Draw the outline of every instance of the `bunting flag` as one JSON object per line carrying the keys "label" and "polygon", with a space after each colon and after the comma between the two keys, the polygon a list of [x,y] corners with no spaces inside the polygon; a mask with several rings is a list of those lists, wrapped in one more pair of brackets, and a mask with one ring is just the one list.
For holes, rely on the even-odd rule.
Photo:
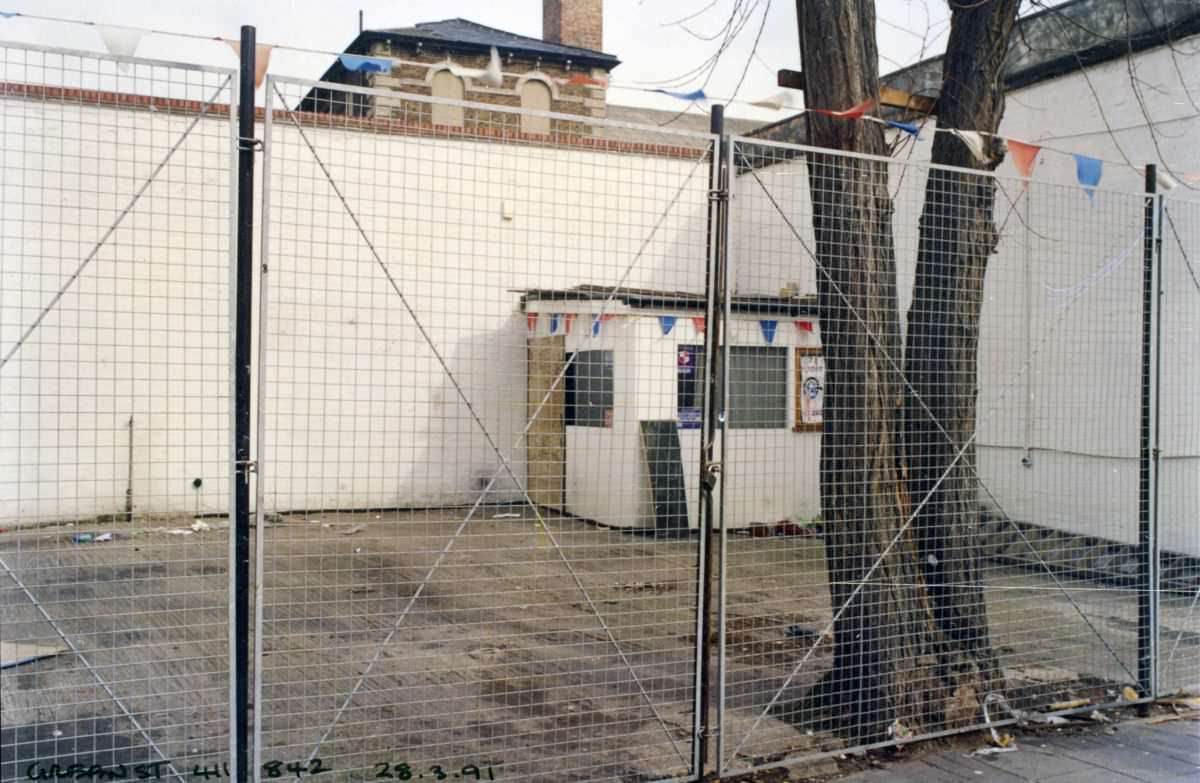
{"label": "bunting flag", "polygon": [[778,322],[775,320],[760,320],[759,323],[763,336],[768,345],[773,344],[773,340],[776,333]]}
{"label": "bunting flag", "polygon": [[[97,25],[97,30],[108,52],[114,56],[129,57],[134,56],[140,42],[146,33],[138,30],[111,27],[104,25]],[[130,65],[126,63],[119,63],[118,68],[124,72],[128,72]]]}
{"label": "bunting flag", "polygon": [[786,92],[778,92],[770,96],[750,103],[750,105],[777,111],[786,108],[794,108],[798,109],[801,107],[795,107],[791,105],[790,94]]}
{"label": "bunting flag", "polygon": [[1020,176],[1028,179],[1031,175],[1038,155],[1041,149],[1039,146],[1015,140],[1008,139],[1006,143],[1014,164]]}
{"label": "bunting flag", "polygon": [[682,100],[693,102],[704,102],[708,100],[706,95],[702,89],[698,89],[691,92],[680,92],[670,91],[663,89],[656,89],[652,91],[658,93]]}
{"label": "bunting flag", "polygon": [[[1178,181],[1168,173],[1162,170],[1156,170],[1156,183],[1159,188],[1164,191],[1170,191],[1179,185]],[[1139,167],[1138,170],[1144,177],[1146,171],[1144,167]],[[1189,175],[1183,174],[1181,178],[1190,180]]]}
{"label": "bunting flag", "polygon": [[987,161],[988,157],[985,151],[984,144],[984,138],[978,131],[955,129],[947,129],[965,144],[977,162],[983,163]]}
{"label": "bunting flag", "polygon": [[573,313],[569,313],[565,315],[564,324],[564,333],[569,335],[571,330],[572,324],[577,314]]}
{"label": "bunting flag", "polygon": [[840,111],[835,111],[827,109],[811,109],[810,111],[841,119],[861,119],[865,113],[874,107],[875,103],[874,99],[867,99],[848,109]]}
{"label": "bunting flag", "polygon": [[692,317],[691,321],[696,331],[702,334],[705,332],[706,325],[706,321],[705,317]]}
{"label": "bunting flag", "polygon": [[452,63],[450,65],[450,70],[452,74],[460,78],[469,78],[479,81],[488,86],[495,88],[501,87],[503,83],[500,58],[497,48],[493,46],[490,51],[490,56],[488,66],[482,69],[465,68]]}
{"label": "bunting flag", "polygon": [[[255,86],[256,88],[261,86],[268,68],[268,65],[273,46],[269,44],[256,44],[255,51]],[[240,59],[241,54],[240,45],[240,41],[222,39],[234,52],[236,56]]]}
{"label": "bunting flag", "polygon": [[607,87],[608,85],[607,81],[591,77],[585,74],[575,74],[566,80],[565,84],[570,85],[584,86]]}
{"label": "bunting flag", "polygon": [[561,318],[560,314],[551,314],[549,322],[549,331],[551,335],[555,335],[557,333],[559,324]]}
{"label": "bunting flag", "polygon": [[660,315],[659,318],[660,327],[664,336],[666,336],[670,334],[675,325],[677,318],[676,316],[670,316]]}
{"label": "bunting flag", "polygon": [[883,122],[886,126],[898,129],[909,134],[918,140],[920,129],[915,123],[894,121],[885,119]]}
{"label": "bunting flag", "polygon": [[613,318],[614,314],[605,314],[601,315],[597,315],[593,316],[592,329],[592,336],[599,336],[601,330],[602,324],[607,322]]}
{"label": "bunting flag", "polygon": [[386,58],[371,57],[348,54],[343,54],[338,57],[339,62],[349,71],[353,72],[374,73],[389,73],[392,66],[391,60]]}
{"label": "bunting flag", "polygon": [[813,332],[813,324],[809,321],[798,320],[793,322],[797,330],[807,332]]}
{"label": "bunting flag", "polygon": [[1072,153],[1076,163],[1076,169],[1077,179],[1090,200],[1094,200],[1094,192],[1102,177],[1102,161],[1094,158],[1076,153]]}
{"label": "bunting flag", "polygon": [[538,313],[528,313],[527,316],[527,328],[530,333],[535,332],[538,319]]}

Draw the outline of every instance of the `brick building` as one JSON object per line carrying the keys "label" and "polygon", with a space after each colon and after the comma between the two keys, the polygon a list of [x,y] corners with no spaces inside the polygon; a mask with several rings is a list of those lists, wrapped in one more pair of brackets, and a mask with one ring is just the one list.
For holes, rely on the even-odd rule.
{"label": "brick building", "polygon": [[[349,54],[392,58],[399,62],[387,73],[351,72],[338,60],[325,72],[321,81],[351,84],[412,94],[598,118],[606,117],[606,86],[610,73],[620,62],[617,57],[601,52],[603,0],[545,0],[543,7],[544,39],[522,36],[461,19],[422,23],[410,27],[364,30],[344,49]],[[516,122],[512,115],[486,114],[456,106],[388,99],[315,87],[304,100],[302,110],[380,118],[399,117],[440,126],[470,128],[474,123]],[[494,46],[501,57],[502,84],[492,87],[479,78],[461,75],[460,69],[485,69]],[[520,130],[525,133],[548,133],[565,129],[548,118],[522,114]]]}

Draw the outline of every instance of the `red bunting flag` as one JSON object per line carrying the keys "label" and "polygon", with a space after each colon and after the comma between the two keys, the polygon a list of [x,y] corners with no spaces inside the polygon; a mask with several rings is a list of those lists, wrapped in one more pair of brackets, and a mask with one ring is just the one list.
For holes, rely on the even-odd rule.
{"label": "red bunting flag", "polygon": [[585,74],[574,74],[564,82],[568,85],[592,86],[601,87],[609,86],[605,80],[593,78]]}
{"label": "red bunting flag", "polygon": [[571,328],[572,323],[576,316],[576,313],[566,313],[565,316],[565,325],[564,334],[570,334]]}
{"label": "red bunting flag", "polygon": [[1012,157],[1014,165],[1021,176],[1025,178],[1030,177],[1041,147],[1012,139],[1007,139],[1007,145]]}
{"label": "red bunting flag", "polygon": [[538,319],[538,313],[528,313],[527,316],[527,327],[528,331],[532,332],[536,331],[536,327]]}
{"label": "red bunting flag", "polygon": [[696,331],[702,334],[705,332],[706,325],[706,321],[705,317],[692,317],[691,320]]}
{"label": "red bunting flag", "polygon": [[835,111],[827,109],[811,109],[811,111],[822,114],[841,119],[861,119],[865,113],[873,108],[875,104],[874,99],[867,99],[848,109],[840,111]]}
{"label": "red bunting flag", "polygon": [[799,331],[812,332],[813,330],[813,324],[809,321],[798,320],[793,322],[795,326]]}

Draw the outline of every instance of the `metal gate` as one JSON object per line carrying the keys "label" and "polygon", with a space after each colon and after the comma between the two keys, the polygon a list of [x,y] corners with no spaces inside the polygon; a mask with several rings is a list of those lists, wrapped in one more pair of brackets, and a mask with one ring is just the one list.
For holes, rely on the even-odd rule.
{"label": "metal gate", "polygon": [[0,642],[6,667],[0,673],[0,780],[137,776],[184,780],[195,774],[225,774],[231,761],[232,689],[230,502],[233,179],[235,71],[4,43],[0,48],[0,572]]}
{"label": "metal gate", "polygon": [[[735,137],[727,146],[730,196],[727,311],[739,298],[773,302],[779,314],[744,315],[740,341],[730,336],[725,419],[721,561],[720,769],[728,774],[797,758],[811,760],[965,730],[1139,701],[1195,683],[1194,649],[1182,665],[1176,653],[1194,634],[1198,563],[1194,526],[1195,428],[1193,407],[1183,400],[1190,370],[1163,355],[1195,352],[1198,285],[1186,249],[1195,245],[1192,204],[1149,195],[1081,190],[1076,183],[1033,182]],[[890,205],[870,232],[849,228],[870,225],[846,195],[857,188]],[[948,216],[957,199],[985,202],[990,226]],[[972,241],[991,243],[975,280],[958,269]],[[929,297],[940,276],[960,275],[954,299]],[[959,371],[955,350],[976,343],[978,361]],[[793,324],[781,313],[788,300],[807,313]],[[825,399],[825,383],[840,364],[836,398]],[[956,437],[952,418],[971,415],[969,430]],[[823,452],[822,437],[842,446]],[[1163,266],[1163,242],[1173,254]],[[737,315],[725,327],[737,335]]]}
{"label": "metal gate", "polygon": [[255,767],[397,778],[684,779],[696,765],[697,605],[702,548],[698,537],[697,432],[675,428],[676,356],[653,340],[662,307],[688,307],[698,320],[673,327],[702,345],[712,138],[358,88],[271,78],[267,82],[259,355],[258,653],[255,705]]}

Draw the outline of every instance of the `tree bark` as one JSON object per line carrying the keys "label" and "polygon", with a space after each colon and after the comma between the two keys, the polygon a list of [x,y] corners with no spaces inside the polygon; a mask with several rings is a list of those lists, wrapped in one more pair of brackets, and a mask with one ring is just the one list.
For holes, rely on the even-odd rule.
{"label": "tree bark", "polygon": [[[903,409],[903,450],[909,494],[915,504],[929,496],[914,522],[920,564],[942,642],[939,660],[941,678],[955,696],[945,718],[950,727],[973,721],[986,692],[1003,688],[1003,679],[991,645],[981,575],[980,526],[975,444],[977,388],[977,352],[986,267],[999,239],[993,220],[995,184],[990,177],[932,168],[926,182],[913,299],[908,315],[904,373],[912,388],[906,391]],[[949,40],[943,66],[943,86],[937,105],[939,127],[996,133],[1004,111],[1004,93],[1001,74],[1020,0],[992,0],[953,7]],[[987,170],[996,168],[1003,156],[1003,145],[985,136],[986,161],[977,161],[963,141],[950,133],[938,133],[933,142],[932,163]]]}
{"label": "tree bark", "polygon": [[[820,689],[827,705],[840,710],[844,732],[855,742],[886,741],[894,721],[916,731],[936,728],[943,698],[936,675],[936,629],[922,588],[911,529],[883,556],[911,512],[899,466],[898,420],[903,387],[898,365],[901,346],[887,164],[876,160],[814,153],[807,156],[818,269],[817,283],[826,367],[826,391],[820,473],[824,537],[833,611],[848,605],[834,627],[834,666]],[[879,95],[873,0],[797,0],[800,40],[808,106],[844,109]],[[825,117],[807,114],[811,144],[841,150],[886,155],[885,140],[880,125]]]}

